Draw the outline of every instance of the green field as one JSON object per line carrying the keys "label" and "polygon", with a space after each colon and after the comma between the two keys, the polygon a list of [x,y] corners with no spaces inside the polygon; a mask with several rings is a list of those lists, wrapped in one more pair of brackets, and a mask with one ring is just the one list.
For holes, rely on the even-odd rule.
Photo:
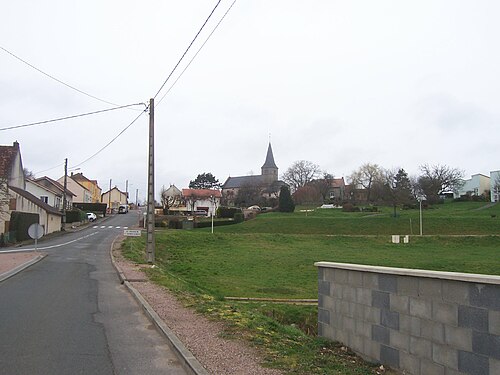
{"label": "green field", "polygon": [[[334,345],[315,338],[317,310],[315,306],[292,306],[280,304],[228,302],[222,297],[317,298],[317,271],[313,262],[326,261],[500,275],[500,206],[469,202],[443,204],[423,211],[424,236],[419,237],[419,210],[399,211],[396,218],[392,217],[392,208],[384,208],[375,213],[346,213],[336,209],[320,210],[305,213],[298,211],[292,214],[270,213],[258,215],[256,219],[240,224],[215,228],[213,235],[208,228],[191,231],[164,230],[156,233],[156,262],[159,267],[150,272],[150,276],[159,283],[178,293],[201,312],[211,315],[228,323],[228,335],[245,336],[263,352],[268,365],[286,369],[288,373],[357,374],[372,374],[373,368],[340,350]],[[142,263],[144,256],[144,238],[128,240],[124,245],[125,253],[132,259]],[[390,234],[412,234],[409,244],[392,244]]]}

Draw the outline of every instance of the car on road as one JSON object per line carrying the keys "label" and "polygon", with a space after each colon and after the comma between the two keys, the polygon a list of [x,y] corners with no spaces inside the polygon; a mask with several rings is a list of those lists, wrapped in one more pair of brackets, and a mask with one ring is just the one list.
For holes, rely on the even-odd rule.
{"label": "car on road", "polygon": [[88,214],[87,212],[87,217],[89,222],[93,222],[93,221],[97,220],[97,217],[95,213],[91,212],[89,212]]}
{"label": "car on road", "polygon": [[120,205],[119,208],[118,213],[126,214],[129,210],[129,206],[127,205]]}

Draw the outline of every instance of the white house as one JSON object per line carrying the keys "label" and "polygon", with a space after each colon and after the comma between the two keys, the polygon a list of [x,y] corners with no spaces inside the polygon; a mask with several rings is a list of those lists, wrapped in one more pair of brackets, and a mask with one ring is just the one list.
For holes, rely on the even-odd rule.
{"label": "white house", "polygon": [[62,214],[59,210],[49,205],[27,191],[16,187],[9,187],[11,199],[9,208],[11,212],[16,211],[39,214],[39,223],[44,229],[44,234],[48,234],[57,231],[61,230]]}
{"label": "white house", "polygon": [[490,177],[486,176],[482,174],[476,174],[471,176],[471,179],[465,180],[464,183],[457,193],[455,193],[455,197],[466,196],[466,195],[471,196],[480,196],[486,193],[490,190]]}
{"label": "white house", "polygon": [[[26,179],[26,191],[27,191],[49,205],[57,209],[62,210],[63,198],[63,188],[59,189],[54,185],[51,186],[50,184],[45,185],[35,180]],[[66,192],[67,209],[68,208],[72,207],[72,202],[74,194],[68,190]],[[53,181],[57,184],[59,183]]]}
{"label": "white house", "polygon": [[221,192],[217,190],[207,189],[182,189],[182,195],[185,200],[186,204],[186,209],[188,212],[199,211],[205,211],[207,216],[211,216],[216,214],[216,211],[220,204]]}
{"label": "white house", "polygon": [[490,186],[491,198],[491,202],[499,202],[500,200],[500,170],[498,171],[494,171],[490,172]]}

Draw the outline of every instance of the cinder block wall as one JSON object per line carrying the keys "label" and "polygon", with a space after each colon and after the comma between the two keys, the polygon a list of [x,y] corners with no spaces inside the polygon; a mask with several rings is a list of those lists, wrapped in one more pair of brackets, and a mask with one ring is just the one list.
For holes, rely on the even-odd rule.
{"label": "cinder block wall", "polygon": [[319,335],[332,340],[341,342],[368,360],[404,370],[406,374],[419,375],[457,375],[461,374],[484,375],[500,375],[500,277],[493,276],[367,266],[341,263],[318,262],[319,278],[319,311],[318,315]]}

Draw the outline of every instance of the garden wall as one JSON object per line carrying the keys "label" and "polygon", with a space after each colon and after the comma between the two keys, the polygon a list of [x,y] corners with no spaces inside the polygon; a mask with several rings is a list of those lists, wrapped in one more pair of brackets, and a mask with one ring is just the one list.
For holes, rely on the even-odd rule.
{"label": "garden wall", "polygon": [[319,278],[319,307],[318,312],[319,336],[341,342],[369,361],[380,363],[404,370],[406,374],[421,375],[457,375],[461,374],[488,375],[500,374],[500,276],[494,276],[381,267],[325,262],[318,262]]}

